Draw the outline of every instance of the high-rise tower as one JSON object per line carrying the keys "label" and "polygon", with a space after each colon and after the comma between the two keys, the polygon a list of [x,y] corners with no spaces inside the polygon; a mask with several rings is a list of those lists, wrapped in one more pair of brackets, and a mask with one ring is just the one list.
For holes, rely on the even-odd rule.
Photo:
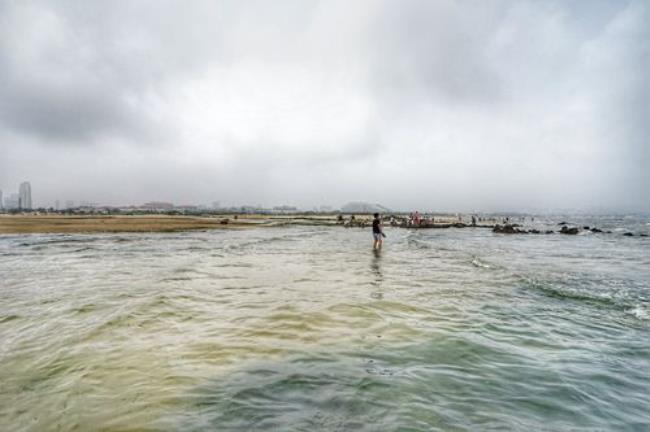
{"label": "high-rise tower", "polygon": [[31,186],[29,182],[24,182],[20,184],[19,191],[19,208],[24,209],[32,209]]}

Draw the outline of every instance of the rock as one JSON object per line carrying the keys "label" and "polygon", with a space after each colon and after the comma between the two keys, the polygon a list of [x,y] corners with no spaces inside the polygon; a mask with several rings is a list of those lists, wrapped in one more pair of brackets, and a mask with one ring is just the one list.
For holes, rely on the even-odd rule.
{"label": "rock", "polygon": [[562,234],[574,235],[578,234],[579,230],[577,227],[568,228],[567,226],[563,226],[559,233],[563,233]]}
{"label": "rock", "polygon": [[552,230],[549,230],[545,231],[545,234],[554,234],[554,231]]}
{"label": "rock", "polygon": [[588,226],[583,226],[583,229],[586,230],[590,230],[590,227]]}
{"label": "rock", "polygon": [[229,223],[229,219],[225,218],[227,219],[224,219],[220,220],[220,224],[224,224],[224,225]]}
{"label": "rock", "polygon": [[531,229],[529,232],[532,234],[540,234],[541,232],[539,230],[535,229]]}
{"label": "rock", "polygon": [[493,232],[497,233],[512,234],[528,234],[528,231],[524,230],[520,230],[515,227],[514,225],[508,224],[502,226],[498,224],[493,227]]}
{"label": "rock", "polygon": [[627,232],[622,235],[629,237],[631,237],[635,235],[631,232]]}
{"label": "rock", "polygon": [[558,223],[558,226],[567,225],[567,222],[563,222],[565,221]]}
{"label": "rock", "polygon": [[603,231],[595,227],[592,227],[590,231],[594,233],[602,233]]}
{"label": "rock", "polygon": [[507,225],[502,226],[498,224],[494,226],[493,231],[493,232],[498,233],[512,234],[516,232],[513,226]]}
{"label": "rock", "polygon": [[640,237],[648,237],[648,234],[647,234],[641,233],[643,234],[639,234]]}

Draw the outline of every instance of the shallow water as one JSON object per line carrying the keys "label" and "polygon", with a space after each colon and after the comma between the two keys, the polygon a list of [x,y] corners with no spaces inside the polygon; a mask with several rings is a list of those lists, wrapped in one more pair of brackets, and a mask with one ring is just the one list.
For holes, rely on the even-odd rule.
{"label": "shallow water", "polygon": [[[372,253],[368,231],[342,228],[295,227],[236,231],[231,230],[169,234],[28,235],[0,236],[0,430],[274,430],[291,431],[504,430],[649,430],[650,422],[650,239],[618,235],[500,236],[484,229],[415,230],[387,229],[388,238],[382,253]],[[616,228],[647,230],[646,219],[595,221]]]}

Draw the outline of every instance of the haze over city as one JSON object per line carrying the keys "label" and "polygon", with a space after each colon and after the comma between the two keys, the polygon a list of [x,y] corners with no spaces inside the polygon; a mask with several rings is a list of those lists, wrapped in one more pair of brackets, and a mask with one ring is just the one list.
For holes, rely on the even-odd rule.
{"label": "haze over city", "polygon": [[11,1],[0,4],[0,186],[6,195],[27,180],[32,184],[34,205],[51,207],[56,200],[83,200],[109,205],[136,204],[156,200],[180,203],[204,203],[315,206],[339,206],[350,201],[367,201],[398,209],[424,208],[457,211],[573,208],[631,211],[650,211],[649,131],[650,3],[643,1],[394,1],[300,1],[272,2],[133,2]]}

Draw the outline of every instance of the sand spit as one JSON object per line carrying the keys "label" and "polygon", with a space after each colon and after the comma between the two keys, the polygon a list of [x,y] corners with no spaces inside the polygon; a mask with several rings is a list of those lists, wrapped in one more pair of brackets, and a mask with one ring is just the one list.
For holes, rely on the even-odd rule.
{"label": "sand spit", "polygon": [[[242,229],[260,227],[289,226],[287,225],[366,227],[370,225],[371,216],[365,215],[357,215],[355,221],[351,224],[348,218],[341,220],[335,215],[215,215],[203,217],[199,216],[141,215],[49,215],[0,215],[0,234],[39,233],[87,233],[110,232],[169,232],[195,230],[220,229]],[[462,224],[453,224],[442,220],[435,227],[443,228],[455,226],[460,227],[467,225]],[[387,220],[385,226],[390,226]]]}
{"label": "sand spit", "polygon": [[0,215],[0,234],[41,233],[90,233],[113,232],[168,232],[215,229],[244,229],[248,228],[296,225],[330,226],[341,225],[335,216],[294,215],[290,216],[244,215],[178,216],[158,215],[49,215]]}

